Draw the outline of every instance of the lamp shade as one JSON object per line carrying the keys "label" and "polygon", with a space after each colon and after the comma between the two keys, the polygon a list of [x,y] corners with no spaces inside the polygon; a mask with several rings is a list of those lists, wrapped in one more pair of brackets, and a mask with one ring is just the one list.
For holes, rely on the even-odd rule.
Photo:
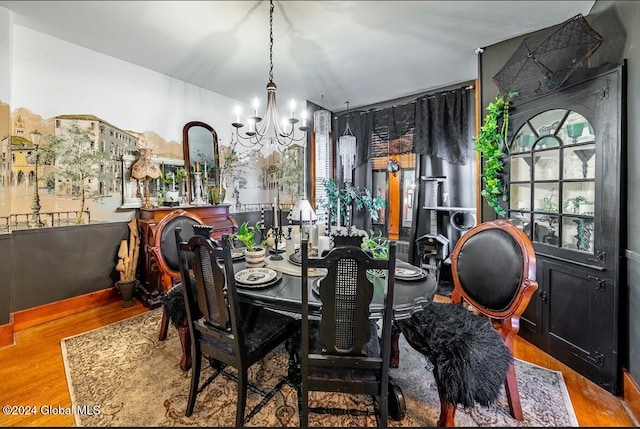
{"label": "lamp shade", "polygon": [[308,199],[304,198],[299,198],[291,210],[289,215],[289,219],[299,221],[316,221],[317,217]]}
{"label": "lamp shade", "polygon": [[132,168],[131,176],[137,180],[148,178],[154,179],[160,177],[161,172],[159,168],[151,158],[152,149],[148,148],[140,148],[139,151],[140,157],[135,163]]}

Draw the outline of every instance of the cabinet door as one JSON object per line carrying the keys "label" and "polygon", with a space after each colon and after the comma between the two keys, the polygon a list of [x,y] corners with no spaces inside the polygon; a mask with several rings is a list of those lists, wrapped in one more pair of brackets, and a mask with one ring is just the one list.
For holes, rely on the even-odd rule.
{"label": "cabinet door", "polygon": [[618,339],[620,256],[622,251],[623,199],[621,184],[625,170],[621,157],[623,105],[622,90],[624,78],[623,67],[618,67],[560,91],[520,105],[516,102],[510,122],[512,137],[509,144],[510,153],[505,174],[508,196],[504,207],[510,219],[520,226],[530,237],[536,251],[539,288],[522,317],[520,335],[588,378],[615,394],[619,386]]}
{"label": "cabinet door", "polygon": [[606,272],[583,268],[579,266],[542,258],[538,266],[547,298],[542,303],[546,316],[543,320],[543,329],[547,334],[548,348],[553,356],[612,393],[616,393],[618,384],[617,367],[617,321],[613,316],[616,312],[614,303],[617,297],[613,282],[605,277]]}

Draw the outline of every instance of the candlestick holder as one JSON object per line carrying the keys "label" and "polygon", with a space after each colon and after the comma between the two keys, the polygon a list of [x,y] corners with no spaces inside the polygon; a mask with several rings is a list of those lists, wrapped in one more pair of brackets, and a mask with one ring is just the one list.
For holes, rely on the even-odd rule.
{"label": "candlestick holder", "polygon": [[273,228],[275,237],[276,238],[274,246],[272,250],[273,254],[270,258],[270,260],[279,261],[277,260],[282,260],[284,259],[282,255],[280,254],[285,252],[285,250],[279,248],[279,245],[283,236],[282,229],[281,227],[275,227]]}
{"label": "candlestick holder", "polygon": [[205,205],[207,202],[203,199],[202,184],[202,172],[198,171],[193,173],[194,177],[195,198],[192,202],[193,205]]}

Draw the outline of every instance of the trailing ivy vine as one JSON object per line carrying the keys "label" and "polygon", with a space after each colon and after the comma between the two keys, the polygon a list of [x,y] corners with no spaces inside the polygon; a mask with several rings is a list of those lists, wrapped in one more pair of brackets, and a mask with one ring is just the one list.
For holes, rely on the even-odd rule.
{"label": "trailing ivy vine", "polygon": [[504,151],[509,152],[507,143],[510,101],[517,93],[510,93],[506,95],[498,94],[494,102],[490,103],[487,108],[488,112],[485,117],[478,136],[475,140],[475,150],[480,153],[484,161],[484,168],[482,174],[483,187],[481,194],[498,216],[504,217],[506,213],[500,204],[500,199],[505,199],[504,188],[502,180]]}

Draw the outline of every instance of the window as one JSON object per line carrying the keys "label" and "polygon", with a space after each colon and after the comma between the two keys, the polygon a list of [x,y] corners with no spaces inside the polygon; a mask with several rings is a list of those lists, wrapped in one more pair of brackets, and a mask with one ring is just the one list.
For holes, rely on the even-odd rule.
{"label": "window", "polygon": [[324,222],[326,218],[325,210],[320,202],[323,201],[327,201],[327,197],[324,184],[326,180],[331,179],[331,156],[330,141],[328,140],[318,139],[315,143],[315,188],[316,214],[318,217],[320,224]]}

